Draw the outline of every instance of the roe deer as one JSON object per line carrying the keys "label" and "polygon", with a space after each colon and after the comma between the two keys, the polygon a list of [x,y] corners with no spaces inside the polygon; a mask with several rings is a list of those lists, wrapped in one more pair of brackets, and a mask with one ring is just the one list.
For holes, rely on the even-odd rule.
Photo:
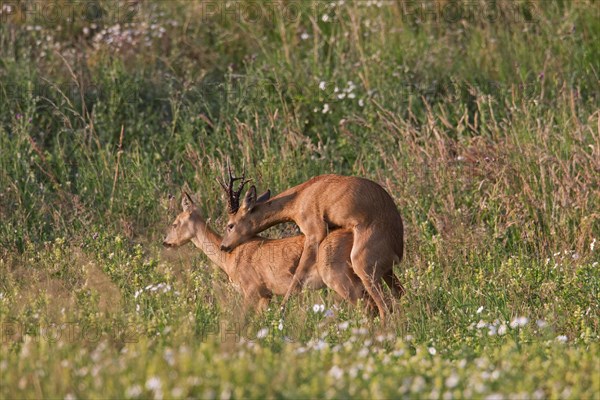
{"label": "roe deer", "polygon": [[[163,246],[175,248],[191,242],[208,256],[210,260],[224,271],[242,294],[244,299],[244,308],[255,305],[260,310],[265,309],[273,295],[285,295],[292,280],[294,272],[299,262],[304,244],[304,239],[302,235],[280,239],[270,239],[254,236],[231,252],[224,252],[219,249],[222,238],[210,228],[202,217],[198,208],[187,193],[182,193],[182,211],[176,218],[163,242]],[[330,233],[319,249],[328,256],[321,258],[319,264],[315,264],[308,269],[304,283],[307,288],[318,289],[328,286],[344,299],[355,305],[359,298],[368,299],[361,281],[354,273],[350,265],[350,255],[352,243],[352,231],[339,229]]]}
{"label": "roe deer", "polygon": [[[299,185],[291,188],[270,199],[257,199],[255,185],[249,188],[239,209],[229,211],[229,219],[221,247],[225,251],[231,251],[265,229],[282,222],[295,222],[305,236],[304,247],[299,264],[281,305],[282,313],[290,296],[306,278],[310,267],[321,260],[318,256],[320,246],[327,237],[329,228],[350,229],[353,233],[353,243],[350,257],[353,270],[363,283],[368,293],[377,306],[381,320],[384,321],[386,310],[381,290],[381,278],[385,280],[391,290],[397,294],[401,294],[405,291],[393,273],[393,263],[401,261],[403,254],[403,225],[401,217],[390,195],[377,183],[364,178],[334,175],[321,175]],[[238,202],[240,193],[236,193]]]}

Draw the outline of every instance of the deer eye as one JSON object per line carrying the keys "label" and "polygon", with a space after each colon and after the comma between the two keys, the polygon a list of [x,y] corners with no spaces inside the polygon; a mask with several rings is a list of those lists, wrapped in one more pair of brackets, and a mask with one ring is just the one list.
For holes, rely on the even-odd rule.
{"label": "deer eye", "polygon": [[234,226],[234,224],[228,224],[227,226],[227,230],[229,231],[233,230]]}
{"label": "deer eye", "polygon": [[177,223],[175,223],[171,226],[174,228],[178,227],[177,226]]}

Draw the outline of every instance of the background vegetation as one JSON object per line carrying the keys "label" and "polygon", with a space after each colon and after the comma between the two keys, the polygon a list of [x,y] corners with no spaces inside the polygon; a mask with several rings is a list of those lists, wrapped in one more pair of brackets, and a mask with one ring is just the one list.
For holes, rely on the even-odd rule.
{"label": "background vegetation", "polygon": [[[0,394],[1,398],[213,397],[512,398],[591,398],[599,396],[600,201],[600,21],[597,1],[294,1],[262,3],[251,1],[68,1],[0,1]],[[296,295],[282,331],[275,311],[252,317],[240,316],[240,298],[224,277],[191,245],[178,251],[162,251],[161,238],[178,209],[180,188],[189,187],[218,232],[224,224],[225,207],[215,180],[227,158],[247,168],[259,187],[280,191],[326,171],[364,176],[383,184],[393,196],[405,222],[406,256],[396,270],[409,293],[394,304],[393,320],[385,327],[323,291]],[[270,231],[275,237],[294,232],[293,226]]]}

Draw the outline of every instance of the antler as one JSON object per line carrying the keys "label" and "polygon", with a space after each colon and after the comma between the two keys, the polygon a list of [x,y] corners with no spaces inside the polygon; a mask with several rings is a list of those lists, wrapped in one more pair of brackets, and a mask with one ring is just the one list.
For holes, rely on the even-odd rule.
{"label": "antler", "polygon": [[[245,165],[241,177],[235,177],[232,172],[230,163],[228,158],[227,165],[227,170],[229,177],[229,182],[227,185],[225,182],[225,178],[221,179],[217,178],[218,183],[219,183],[226,193],[228,198],[228,210],[230,214],[234,214],[238,211],[240,204],[240,199],[241,193],[244,187],[251,179],[245,180]],[[239,180],[242,182],[238,185],[238,190],[234,190],[234,183]]]}

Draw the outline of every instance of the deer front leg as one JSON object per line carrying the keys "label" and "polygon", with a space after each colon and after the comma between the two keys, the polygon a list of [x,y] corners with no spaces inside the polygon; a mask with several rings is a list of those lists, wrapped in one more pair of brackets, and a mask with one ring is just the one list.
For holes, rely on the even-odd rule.
{"label": "deer front leg", "polygon": [[[295,292],[304,281],[306,275],[309,269],[315,267],[317,262],[319,246],[326,236],[327,232],[327,228],[325,224],[318,226],[313,226],[312,229],[301,229],[305,234],[305,241],[302,254],[297,268],[292,279],[292,281],[285,295],[281,305],[281,309],[282,317],[285,312],[285,308],[291,294]],[[309,236],[308,232],[312,233]]]}

